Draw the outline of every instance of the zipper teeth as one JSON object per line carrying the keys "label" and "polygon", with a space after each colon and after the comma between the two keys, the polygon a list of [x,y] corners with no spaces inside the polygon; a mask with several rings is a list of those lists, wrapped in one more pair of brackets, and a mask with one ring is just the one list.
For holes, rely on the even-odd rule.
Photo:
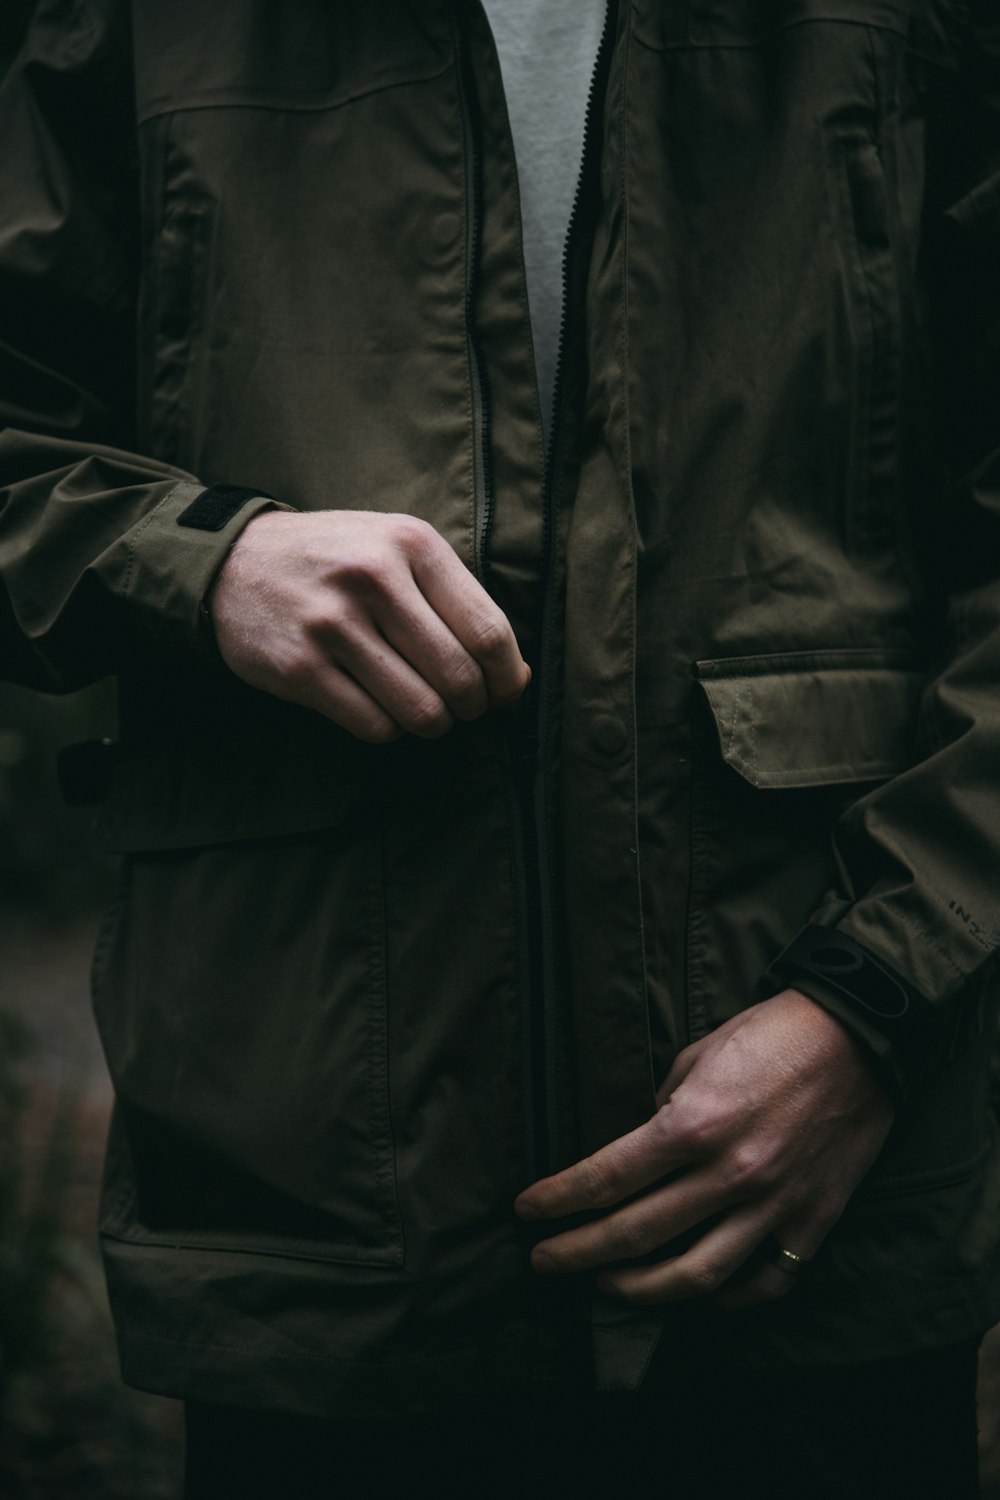
{"label": "zipper teeth", "polygon": [[472,414],[472,446],[474,533],[473,563],[477,578],[484,583],[488,572],[488,550],[494,510],[494,488],[490,458],[492,426],[490,392],[475,323],[475,306],[479,284],[479,250],[482,228],[481,150],[470,102],[470,93],[473,81],[468,39],[456,12],[452,14],[459,62],[457,73],[465,162],[465,191],[469,217],[466,237],[465,316]]}
{"label": "zipper teeth", "polygon": [[562,261],[562,300],[554,381],[551,427],[543,474],[542,613],[540,634],[534,820],[541,933],[541,1039],[544,1081],[537,1131],[548,1154],[547,1170],[554,1170],[560,1165],[555,1113],[558,1094],[555,1000],[555,965],[549,873],[551,868],[547,823],[547,802],[544,771],[549,730],[548,686],[552,635],[553,584],[553,495],[562,428],[560,396],[564,379],[571,305],[578,303],[582,290],[574,278],[576,249],[579,242],[582,206],[594,175],[593,145],[595,106],[604,97],[610,60],[610,44],[613,22],[617,20],[618,0],[606,0],[602,31],[587,96],[580,166],[564,243]]}
{"label": "zipper teeth", "polygon": [[602,75],[606,68],[612,13],[617,11],[617,0],[606,0],[603,24],[597,53],[589,85],[585,113],[581,159],[564,242],[561,265],[562,297],[558,335],[549,440],[546,449],[543,479],[544,519],[546,530],[546,565],[549,532],[551,528],[551,493],[555,468],[555,459],[560,426],[559,396],[564,374],[569,317],[570,283],[573,249],[577,233],[587,174],[588,158],[592,139],[594,108]]}

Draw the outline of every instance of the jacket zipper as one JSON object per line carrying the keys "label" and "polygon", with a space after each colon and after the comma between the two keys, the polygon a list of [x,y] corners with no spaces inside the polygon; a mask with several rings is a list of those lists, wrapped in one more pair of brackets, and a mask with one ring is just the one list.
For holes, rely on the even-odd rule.
{"label": "jacket zipper", "polygon": [[535,871],[540,955],[536,1013],[535,1054],[539,1061],[535,1135],[540,1148],[537,1175],[549,1174],[564,1165],[558,1131],[557,1023],[555,942],[553,934],[552,879],[546,763],[550,761],[552,644],[556,598],[553,575],[554,489],[562,453],[563,418],[562,399],[570,329],[578,329],[585,296],[590,242],[586,229],[595,222],[599,187],[599,157],[594,150],[595,128],[602,118],[619,0],[607,0],[599,45],[591,77],[586,106],[581,163],[569,219],[562,260],[562,302],[555,371],[551,425],[543,475],[543,539],[540,650],[530,751],[533,759],[532,793],[527,802],[529,825],[536,852]]}
{"label": "jacket zipper", "polygon": [[[474,539],[472,568],[478,580],[487,588],[489,569],[488,551],[494,503],[489,388],[475,320],[475,307],[479,281],[479,256],[482,234],[482,158],[478,112],[471,107],[476,91],[467,29],[456,6],[452,13],[457,62],[458,95],[463,137],[466,216],[465,255],[465,321],[471,409]],[[534,771],[534,755],[529,759],[515,727],[527,721],[523,704],[521,713],[509,721],[511,733],[503,737],[503,751],[513,791],[510,824],[512,831],[515,896],[519,931],[525,935],[521,945],[522,1034],[530,1040],[522,1051],[522,1093],[525,1103],[524,1123],[526,1168],[529,1182],[541,1175],[535,1103],[543,1086],[534,1043],[533,998],[538,983],[535,940],[537,875],[527,854],[530,841],[525,809],[530,805],[530,789]]]}
{"label": "jacket zipper", "polygon": [[473,563],[475,576],[485,587],[488,576],[488,551],[494,504],[494,488],[491,461],[491,405],[487,373],[481,353],[475,319],[475,307],[479,282],[479,255],[482,233],[482,159],[478,115],[471,104],[475,88],[467,32],[453,12],[458,62],[457,72],[464,155],[466,218],[465,253],[465,318],[471,406],[473,499]]}
{"label": "jacket zipper", "polygon": [[[562,1166],[558,1133],[557,1018],[547,790],[545,782],[546,751],[551,730],[548,686],[551,676],[554,593],[552,575],[553,527],[553,492],[561,454],[562,419],[561,400],[570,330],[583,302],[587,264],[584,209],[592,209],[599,186],[599,162],[593,148],[595,119],[603,103],[619,0],[607,0],[601,37],[588,91],[580,166],[562,257],[562,302],[553,395],[552,423],[545,455],[542,491],[543,517],[539,662],[520,712],[513,760],[519,771],[519,810],[515,819],[521,905],[528,940],[525,963],[524,1066],[526,1153],[530,1181]],[[481,147],[477,113],[472,107],[475,88],[467,30],[453,11],[458,63],[458,87],[463,136],[467,214],[465,319],[470,380],[473,459],[474,569],[481,583],[487,583],[489,542],[494,508],[489,385],[474,321],[482,227]]]}

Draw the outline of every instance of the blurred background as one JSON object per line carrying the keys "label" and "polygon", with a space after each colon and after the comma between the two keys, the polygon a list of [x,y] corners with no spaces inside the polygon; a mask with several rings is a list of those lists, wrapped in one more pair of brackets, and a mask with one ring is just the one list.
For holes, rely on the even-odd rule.
{"label": "blurred background", "polygon": [[110,880],[110,865],[97,853],[92,811],[64,806],[56,782],[56,751],[65,744],[116,735],[113,685],[106,683],[59,700],[0,684],[0,1495],[6,1500],[178,1500],[181,1483],[180,1404],[127,1390],[121,1385],[95,1233],[102,1153],[112,1097],[88,1002],[90,953]]}
{"label": "blurred background", "polygon": [[[57,700],[0,683],[0,1496],[5,1500],[178,1500],[181,1484],[180,1404],[128,1390],[121,1385],[96,1240],[97,1197],[111,1094],[89,1006],[89,965],[93,942],[114,871],[97,850],[92,811],[64,806],[58,790],[55,755],[66,744],[117,736],[115,695],[111,682]],[[1000,1500],[1000,1331],[983,1346],[980,1415],[984,1500]],[[0,78],[19,44],[34,0],[0,0]]]}
{"label": "blurred background", "polygon": [[[65,807],[58,792],[55,756],[62,745],[116,734],[115,695],[110,682],[59,700],[0,684],[0,1495],[5,1500],[178,1500],[181,1489],[180,1404],[126,1390],[120,1382],[95,1233],[101,1163],[111,1097],[89,1003],[89,956],[112,872],[96,850],[90,810]],[[0,0],[0,79],[19,46],[34,0]]]}

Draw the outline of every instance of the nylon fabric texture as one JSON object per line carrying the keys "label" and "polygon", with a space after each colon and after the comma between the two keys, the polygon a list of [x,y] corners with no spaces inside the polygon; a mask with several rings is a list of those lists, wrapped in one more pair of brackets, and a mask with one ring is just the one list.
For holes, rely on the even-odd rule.
{"label": "nylon fabric texture", "polygon": [[[121,871],[94,958],[94,1007],[117,1096],[100,1223],[125,1380],[172,1396],[332,1418],[426,1411],[455,1399],[544,1387],[633,1389],[677,1333],[679,1310],[636,1308],[594,1294],[591,1278],[538,1277],[528,1262],[535,1232],[511,1211],[518,1191],[643,1123],[678,1052],[775,993],[774,961],[805,927],[834,928],[904,980],[941,1018],[933,1047],[905,1053],[820,980],[799,986],[848,1030],[903,1101],[883,1151],[792,1294],[726,1325],[755,1368],[892,1359],[973,1339],[1000,1316],[1000,1168],[995,1109],[1000,620],[1000,281],[1000,49],[986,0],[642,0],[612,5],[587,126],[579,211],[567,255],[567,334],[550,465],[544,463],[514,156],[499,61],[481,4],[399,0],[233,0],[221,7],[180,0],[41,0],[0,96],[0,661],[5,677],[51,692],[117,674],[122,745],[96,816]],[[203,606],[231,547],[263,509],[408,513],[433,525],[506,613],[534,676],[522,707],[459,724],[439,741],[367,746],[327,719],[245,685],[220,660]],[[253,493],[213,531],[177,523],[216,484]]]}

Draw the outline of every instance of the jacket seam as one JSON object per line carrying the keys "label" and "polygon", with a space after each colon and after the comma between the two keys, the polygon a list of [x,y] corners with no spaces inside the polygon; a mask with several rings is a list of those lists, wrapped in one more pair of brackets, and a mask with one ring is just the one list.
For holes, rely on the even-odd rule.
{"label": "jacket seam", "polygon": [[435,81],[445,75],[453,66],[453,59],[449,57],[441,66],[431,73],[420,73],[357,89],[339,98],[324,97],[321,101],[307,102],[293,98],[285,100],[254,98],[234,98],[214,97],[209,90],[202,96],[195,96],[186,102],[168,101],[158,102],[137,114],[137,125],[143,125],[163,116],[220,109],[243,109],[285,113],[319,113],[335,110],[354,102],[396,88]]}
{"label": "jacket seam", "polygon": [[672,53],[688,51],[755,51],[766,45],[775,37],[806,26],[835,25],[858,27],[864,30],[873,30],[906,40],[906,33],[901,29],[866,19],[849,18],[840,16],[810,16],[774,27],[756,39],[733,41],[698,41],[687,37],[681,41],[658,44],[650,41],[632,27],[636,42],[652,53]]}
{"label": "jacket seam", "polygon": [[958,1186],[967,1181],[986,1158],[995,1144],[988,1134],[972,1154],[955,1164],[932,1168],[895,1171],[882,1176],[873,1175],[870,1183],[861,1182],[855,1194],[859,1202],[876,1204],[884,1200],[914,1196],[921,1193]]}
{"label": "jacket seam", "polygon": [[[912,931],[938,955],[962,981],[968,980],[970,976],[945,949],[940,946],[914,919],[890,904],[886,902],[886,908],[893,917],[899,920]],[[879,898],[875,895],[861,900],[870,899],[877,902]]]}
{"label": "jacket seam", "polygon": [[[447,1362],[456,1356],[475,1353],[480,1350],[513,1344],[525,1337],[522,1329],[498,1338],[468,1345],[456,1346],[436,1355],[417,1355],[405,1360],[374,1360],[354,1359],[334,1354],[306,1351],[297,1345],[294,1351],[294,1359],[317,1363],[361,1366],[375,1370],[386,1369],[406,1369],[416,1365],[426,1365]],[[125,1343],[145,1342],[205,1350],[215,1349],[248,1354],[260,1359],[262,1353],[258,1344],[213,1340],[208,1342],[144,1332],[126,1332],[123,1339]],[[278,1351],[269,1351],[268,1357],[282,1358]]]}
{"label": "jacket seam", "polygon": [[130,534],[127,545],[128,563],[122,591],[123,596],[127,596],[137,561],[136,545],[142,534],[153,521],[161,509],[171,500],[186,481],[179,481],[147,514],[138,525]]}
{"label": "jacket seam", "polygon": [[781,674],[791,675],[797,670],[811,670],[823,672],[883,671],[901,673],[905,675],[924,675],[925,666],[917,652],[895,647],[819,647],[787,651],[700,659],[693,664],[697,679],[702,683]]}

